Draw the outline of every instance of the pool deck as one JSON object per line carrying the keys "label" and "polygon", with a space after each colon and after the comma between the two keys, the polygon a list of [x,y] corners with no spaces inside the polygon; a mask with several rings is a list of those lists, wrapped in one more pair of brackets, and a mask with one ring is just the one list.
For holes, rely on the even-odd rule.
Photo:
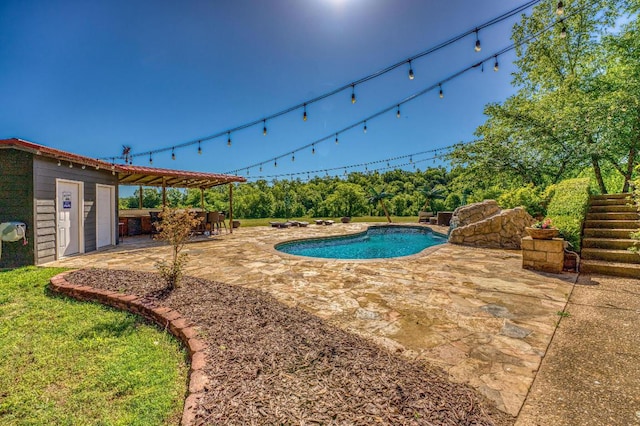
{"label": "pool deck", "polygon": [[[446,244],[427,249],[419,254],[402,258],[375,260],[332,260],[297,257],[276,251],[273,245],[288,240],[353,233],[365,230],[368,224],[358,223],[345,224],[337,223],[331,226],[311,225],[305,228],[282,229],[267,227],[238,228],[231,234],[202,238],[185,246],[190,258],[185,274],[266,291],[285,304],[300,307],[344,329],[357,333],[407,357],[424,359],[448,372],[452,380],[469,384],[496,404],[498,408],[514,416],[518,415],[554,333],[559,317],[557,313],[565,308],[577,275],[568,272],[558,275],[539,273],[523,269],[520,251],[481,249]],[[154,262],[170,257],[170,248],[146,237],[125,238],[123,245],[62,260],[45,265],[78,268],[89,267],[154,271]]]}

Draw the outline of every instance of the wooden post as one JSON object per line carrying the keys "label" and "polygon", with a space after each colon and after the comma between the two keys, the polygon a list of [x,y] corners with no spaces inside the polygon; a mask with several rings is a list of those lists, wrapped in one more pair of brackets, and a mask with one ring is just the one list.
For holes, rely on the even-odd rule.
{"label": "wooden post", "polygon": [[166,179],[164,176],[162,179],[162,205],[164,209],[166,206]]}
{"label": "wooden post", "polygon": [[139,209],[142,209],[143,207],[143,188],[141,184],[139,187]]}
{"label": "wooden post", "polygon": [[229,185],[229,225],[230,233],[233,233],[233,185],[231,182]]}
{"label": "wooden post", "polygon": [[204,189],[202,188],[200,188],[201,202],[201,208],[203,212],[205,211],[204,196]]}

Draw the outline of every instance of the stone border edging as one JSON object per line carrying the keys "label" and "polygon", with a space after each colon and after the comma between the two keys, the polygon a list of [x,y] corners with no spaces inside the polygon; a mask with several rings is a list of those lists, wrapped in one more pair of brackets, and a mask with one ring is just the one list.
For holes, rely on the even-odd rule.
{"label": "stone border edging", "polygon": [[147,307],[138,296],[69,283],[64,276],[74,271],[67,271],[50,278],[50,288],[53,292],[83,301],[92,301],[142,316],[168,331],[182,342],[188,351],[190,359],[189,380],[187,393],[184,404],[181,426],[191,426],[195,420],[197,404],[205,389],[208,379],[204,371],[206,363],[206,357],[205,353],[206,345],[202,340],[196,338],[197,332],[179,312],[167,307]]}

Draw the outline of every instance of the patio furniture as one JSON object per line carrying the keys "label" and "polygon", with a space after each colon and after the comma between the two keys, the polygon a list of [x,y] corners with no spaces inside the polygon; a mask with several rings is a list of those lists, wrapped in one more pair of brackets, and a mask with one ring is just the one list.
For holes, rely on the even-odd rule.
{"label": "patio furniture", "polygon": [[423,211],[419,211],[418,220],[419,223],[428,223],[430,222],[430,218],[434,216],[432,212]]}
{"label": "patio furniture", "polygon": [[207,221],[210,225],[212,231],[216,230],[220,233],[221,226],[224,226],[228,233],[228,229],[226,225],[224,213],[218,212],[209,212],[207,215]]}
{"label": "patio furniture", "polygon": [[160,233],[157,227],[161,223],[160,212],[156,212],[152,211],[150,212],[149,212],[151,224],[151,228],[150,237],[153,238],[153,235]]}
{"label": "patio furniture", "polygon": [[315,220],[315,224],[318,225],[324,225],[324,220],[320,219],[319,220]]}
{"label": "patio furniture", "polygon": [[269,222],[272,227],[279,228],[289,228],[291,225],[291,223],[289,222]]}
{"label": "patio furniture", "polygon": [[331,225],[335,222],[332,220],[325,220],[324,223],[324,225]]}
{"label": "patio furniture", "polygon": [[449,226],[453,213],[452,211],[442,211],[437,213],[437,225],[442,226]]}

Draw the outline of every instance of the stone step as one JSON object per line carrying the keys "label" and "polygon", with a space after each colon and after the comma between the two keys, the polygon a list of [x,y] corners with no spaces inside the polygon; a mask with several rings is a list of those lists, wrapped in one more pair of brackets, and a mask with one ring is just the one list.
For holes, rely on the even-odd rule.
{"label": "stone step", "polygon": [[580,262],[580,273],[593,274],[600,274],[624,277],[639,278],[640,276],[640,264],[622,263],[609,262],[594,260],[584,260]]}
{"label": "stone step", "polygon": [[640,241],[632,239],[616,238],[591,238],[587,237],[582,240],[582,248],[597,248],[608,249],[625,250],[635,245],[635,243],[640,244]]}
{"label": "stone step", "polygon": [[588,213],[586,219],[589,220],[640,220],[640,215],[636,212],[598,212],[596,213]]}
{"label": "stone step", "polygon": [[630,237],[630,233],[634,231],[634,229],[624,229],[602,228],[585,228],[583,233],[585,238],[616,238],[627,239]]}
{"label": "stone step", "polygon": [[628,229],[632,230],[640,228],[640,220],[586,220],[584,224],[584,228],[607,228],[624,229]]}
{"label": "stone step", "polygon": [[583,248],[581,252],[581,258],[587,260],[602,260],[611,262],[640,264],[640,254],[634,253],[630,251],[626,250],[603,249],[599,248]]}
{"label": "stone step", "polygon": [[632,213],[637,211],[636,207],[632,205],[592,205],[589,210],[589,213],[613,212],[627,212]]}
{"label": "stone step", "polygon": [[633,194],[629,193],[620,193],[616,194],[603,194],[590,196],[592,200],[597,200],[616,199],[624,199],[629,197]]}
{"label": "stone step", "polygon": [[615,198],[611,199],[591,199],[589,204],[592,206],[618,205],[626,205],[631,204],[631,200],[630,199],[622,198]]}

